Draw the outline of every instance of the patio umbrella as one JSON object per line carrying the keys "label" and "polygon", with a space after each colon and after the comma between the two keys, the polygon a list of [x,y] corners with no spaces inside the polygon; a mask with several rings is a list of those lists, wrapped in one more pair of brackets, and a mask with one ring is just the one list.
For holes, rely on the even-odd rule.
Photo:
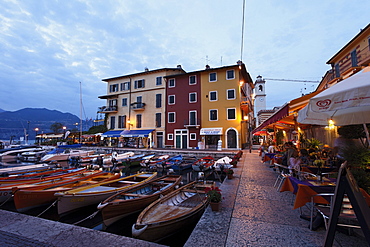
{"label": "patio umbrella", "polygon": [[333,120],[335,124],[341,126],[346,125],[363,124],[369,143],[369,134],[365,124],[370,122],[370,68],[369,66],[356,74],[336,84],[311,98],[308,104],[303,109],[299,111],[297,121],[303,124],[328,125],[328,120]]}
{"label": "patio umbrella", "polygon": [[258,136],[264,135],[267,136],[268,132],[267,134],[267,131],[258,131],[255,133],[252,134]]}

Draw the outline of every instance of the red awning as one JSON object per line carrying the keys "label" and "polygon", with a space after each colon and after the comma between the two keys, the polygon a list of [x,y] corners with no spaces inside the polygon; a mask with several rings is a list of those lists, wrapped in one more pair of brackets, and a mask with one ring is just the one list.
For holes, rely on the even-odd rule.
{"label": "red awning", "polygon": [[287,104],[284,106],[267,119],[260,125],[255,129],[252,131],[252,135],[253,134],[261,130],[267,126],[280,120],[288,116],[289,114],[289,104]]}

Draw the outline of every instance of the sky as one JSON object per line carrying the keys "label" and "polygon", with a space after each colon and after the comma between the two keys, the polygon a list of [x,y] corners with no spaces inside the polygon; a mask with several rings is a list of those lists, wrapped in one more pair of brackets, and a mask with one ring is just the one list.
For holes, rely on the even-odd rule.
{"label": "sky", "polygon": [[[107,93],[107,85],[102,79],[141,72],[145,69],[173,68],[180,64],[186,72],[201,70],[208,64],[212,67],[234,65],[239,59],[244,62],[253,80],[260,74],[263,78],[319,81],[330,67],[326,62],[334,55],[369,23],[370,1],[356,0],[245,0],[244,31],[242,36],[243,10],[244,0],[188,0],[182,1],[158,0],[0,0],[0,41],[1,45],[0,70],[0,109],[14,111],[25,108],[44,108],[72,113],[85,119],[95,118],[98,107],[106,105],[106,101],[97,97]],[[317,83],[266,80],[266,93],[267,109],[282,105],[291,100],[316,89]]]}

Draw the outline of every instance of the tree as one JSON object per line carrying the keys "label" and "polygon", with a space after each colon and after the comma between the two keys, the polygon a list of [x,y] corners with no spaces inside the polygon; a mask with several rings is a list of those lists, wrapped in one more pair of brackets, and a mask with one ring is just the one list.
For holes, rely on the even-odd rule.
{"label": "tree", "polygon": [[56,122],[57,123],[53,123],[50,127],[50,130],[54,131],[52,132],[54,133],[58,133],[62,130],[64,125],[62,123]]}
{"label": "tree", "polygon": [[90,134],[103,133],[107,131],[108,131],[108,130],[105,125],[97,125],[99,126],[94,126],[90,128],[87,132],[87,134]]}

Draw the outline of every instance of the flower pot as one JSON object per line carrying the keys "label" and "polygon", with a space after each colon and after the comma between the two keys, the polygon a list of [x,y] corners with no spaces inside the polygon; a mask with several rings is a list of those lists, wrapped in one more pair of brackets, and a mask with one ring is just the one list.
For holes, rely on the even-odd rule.
{"label": "flower pot", "polygon": [[210,204],[212,211],[219,211],[221,206],[221,203],[219,202],[210,202]]}

